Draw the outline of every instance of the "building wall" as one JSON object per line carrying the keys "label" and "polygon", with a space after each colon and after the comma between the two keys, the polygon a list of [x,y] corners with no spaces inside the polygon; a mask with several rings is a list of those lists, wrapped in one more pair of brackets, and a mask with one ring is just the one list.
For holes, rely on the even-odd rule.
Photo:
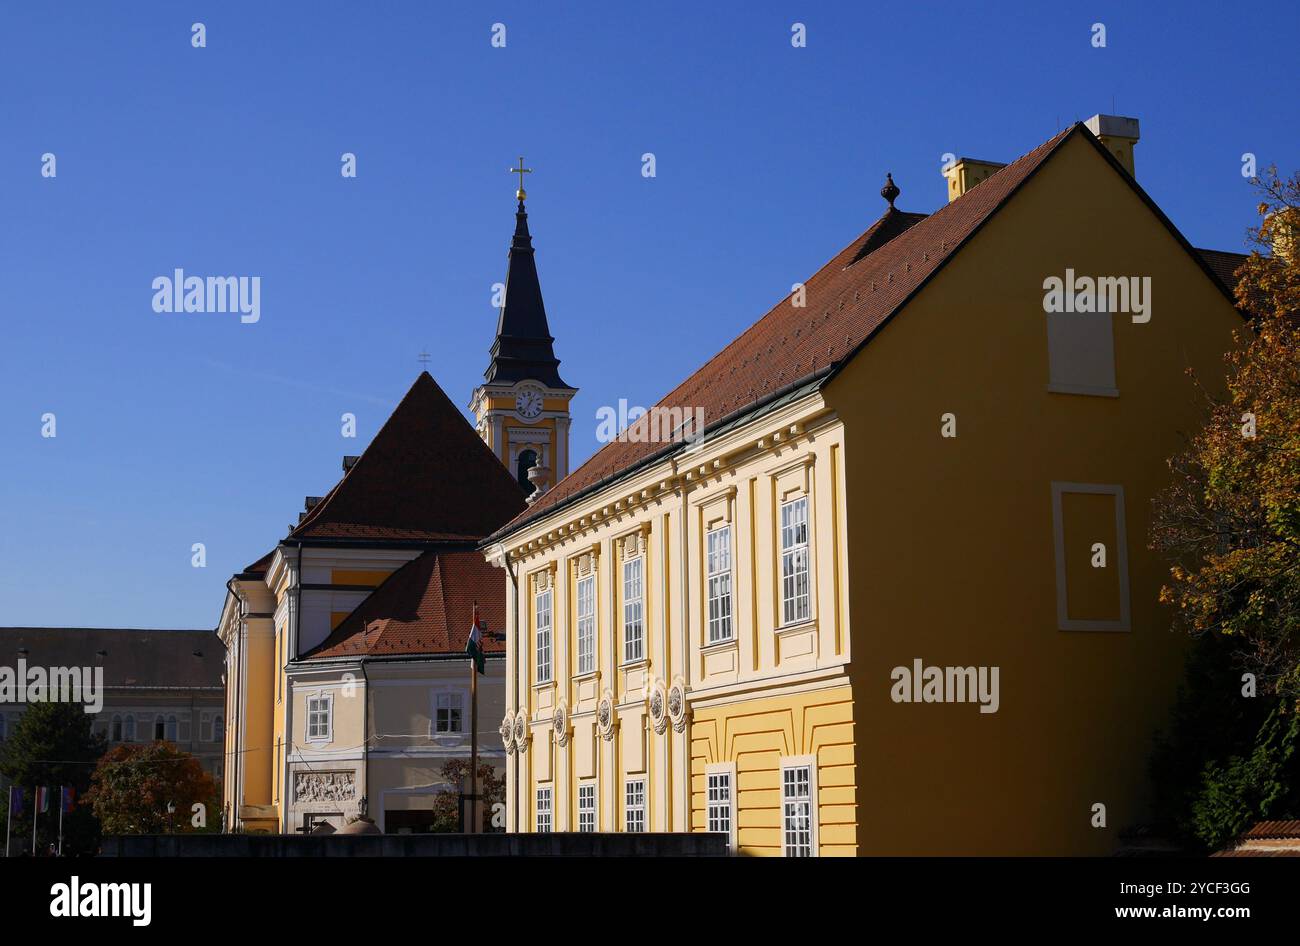
{"label": "building wall", "polygon": [[[1156,600],[1167,567],[1147,548],[1152,497],[1170,481],[1165,461],[1200,422],[1197,393],[1184,372],[1189,367],[1212,390],[1220,385],[1223,354],[1242,321],[1199,267],[1085,140],[1076,136],[849,366],[825,394],[845,423],[851,607],[854,617],[853,682],[861,853],[874,854],[1105,854],[1115,849],[1120,829],[1146,818],[1146,765],[1154,730],[1164,723],[1182,668],[1183,640],[1170,632],[1170,615]],[[1116,484],[1123,487],[1131,630],[1118,632],[1059,630],[1051,483]],[[1080,274],[1151,276],[1153,309],[1148,324],[1113,315],[1117,398],[1049,393],[1043,280],[1070,267]],[[897,704],[890,699],[891,669],[919,658],[927,665],[1000,667],[1000,709],[983,715],[974,704]],[[1118,595],[1113,504],[1075,504],[1067,534],[1075,553],[1103,538],[1111,551],[1107,569],[1070,568],[1071,602],[1097,591],[1079,583],[1104,574],[1112,606]],[[1091,827],[1093,804],[1106,805],[1106,828]],[[945,413],[955,414],[957,437],[940,436]]]}

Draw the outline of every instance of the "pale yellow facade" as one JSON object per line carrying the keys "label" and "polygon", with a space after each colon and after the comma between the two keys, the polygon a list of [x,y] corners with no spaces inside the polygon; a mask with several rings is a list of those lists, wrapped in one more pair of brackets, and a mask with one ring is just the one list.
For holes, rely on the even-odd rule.
{"label": "pale yellow facade", "polygon": [[[1147,547],[1151,501],[1169,480],[1165,461],[1200,420],[1188,368],[1215,391],[1241,318],[1207,270],[1082,132],[1071,136],[938,273],[833,378],[795,391],[727,427],[515,528],[484,552],[510,573],[507,709],[503,724],[510,829],[569,831],[594,830],[726,831],[745,854],[1107,854],[1121,846],[1120,831],[1148,819],[1146,773],[1152,737],[1165,722],[1182,669],[1183,646],[1156,597],[1167,567]],[[1083,273],[1149,276],[1153,289],[1150,319],[1111,314],[1114,390],[1069,394],[1052,381],[1043,279],[1069,267]],[[983,668],[1000,681],[996,700],[903,701],[893,675],[918,661],[941,668]],[[782,581],[783,527],[801,499],[807,512],[808,601],[790,610]],[[708,536],[726,528],[732,632],[724,641],[710,639]],[[579,580],[594,575],[594,664],[580,667]],[[643,647],[628,652],[628,562],[639,576]],[[789,830],[811,808],[811,838]]]}

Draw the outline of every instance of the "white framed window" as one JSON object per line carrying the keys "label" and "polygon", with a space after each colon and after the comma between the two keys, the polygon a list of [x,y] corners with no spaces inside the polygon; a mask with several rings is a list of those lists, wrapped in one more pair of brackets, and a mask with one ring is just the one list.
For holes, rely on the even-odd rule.
{"label": "white framed window", "polygon": [[536,595],[536,683],[546,683],[552,680],[552,593],[549,589]]}
{"label": "white framed window", "polygon": [[212,742],[212,718],[210,713],[206,712],[200,712],[200,739],[204,742]]}
{"label": "white framed window", "polygon": [[645,779],[629,779],[625,785],[625,831],[631,833],[642,832],[646,831],[645,790]]}
{"label": "white framed window", "polygon": [[593,780],[578,784],[578,832],[583,833],[591,833],[596,831],[596,784]]}
{"label": "white framed window", "polygon": [[731,640],[733,635],[732,616],[731,528],[728,524],[707,532],[706,571],[707,576],[708,644]]}
{"label": "white framed window", "polygon": [[552,829],[552,787],[538,787],[536,794],[536,820],[538,833],[550,833]]}
{"label": "white framed window", "polygon": [[643,557],[637,557],[623,562],[624,659],[624,663],[643,660],[644,652],[643,564]]}
{"label": "white framed window", "polygon": [[179,733],[179,742],[188,744],[191,740],[191,714],[187,712],[180,714]]}
{"label": "white framed window", "polygon": [[577,644],[578,662],[577,673],[581,675],[593,672],[595,668],[595,575],[588,575],[577,580]]}
{"label": "white framed window", "polygon": [[306,737],[308,741],[317,742],[328,742],[332,740],[332,694],[319,693],[314,695],[309,695],[307,699]]}
{"label": "white framed window", "polygon": [[159,714],[155,716],[154,723],[154,740],[158,741],[166,739],[166,722],[163,716]]}
{"label": "white framed window", "polygon": [[178,741],[178,721],[176,715],[169,715],[166,720],[165,735],[166,740],[174,743]]}
{"label": "white framed window", "polygon": [[804,496],[780,505],[781,527],[781,603],[782,625],[788,625],[809,619],[811,615],[810,600],[808,531],[808,498]]}
{"label": "white framed window", "polygon": [[213,728],[213,739],[217,742],[224,742],[224,720],[222,715],[219,714],[214,717]]}
{"label": "white framed window", "polygon": [[811,756],[782,760],[781,772],[782,794],[782,839],[783,855],[787,857],[815,857],[817,846],[815,761]]}
{"label": "white framed window", "polygon": [[129,742],[136,742],[136,720],[134,714],[128,714],[125,718],[125,740]]}
{"label": "white framed window", "polygon": [[464,732],[464,716],[465,694],[460,691],[439,691],[434,694],[434,712],[433,717],[435,734],[458,734]]}
{"label": "white framed window", "polygon": [[727,835],[730,849],[736,850],[736,815],[735,784],[736,775],[734,763],[710,765],[706,771],[706,812],[707,830],[712,833],[723,833]]}
{"label": "white framed window", "polygon": [[112,742],[122,742],[124,734],[124,725],[122,716],[115,714],[112,719],[111,738]]}

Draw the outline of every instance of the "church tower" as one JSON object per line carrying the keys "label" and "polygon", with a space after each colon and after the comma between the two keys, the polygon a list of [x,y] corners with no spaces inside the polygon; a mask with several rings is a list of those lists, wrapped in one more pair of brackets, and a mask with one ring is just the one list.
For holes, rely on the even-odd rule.
{"label": "church tower", "polygon": [[561,380],[545,311],[527,220],[523,175],[532,171],[521,166],[510,170],[520,176],[515,230],[509,253],[504,297],[484,382],[474,392],[469,406],[481,437],[527,491],[535,488],[534,497],[569,473],[570,400],[578,391]]}

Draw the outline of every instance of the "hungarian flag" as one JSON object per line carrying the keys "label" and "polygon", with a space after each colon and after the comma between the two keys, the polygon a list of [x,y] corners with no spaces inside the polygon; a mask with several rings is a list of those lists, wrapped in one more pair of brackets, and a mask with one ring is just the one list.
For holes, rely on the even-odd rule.
{"label": "hungarian flag", "polygon": [[14,817],[21,816],[24,812],[24,789],[16,786],[10,786],[10,798],[9,813],[10,817]]}
{"label": "hungarian flag", "polygon": [[48,812],[49,806],[49,789],[46,787],[37,787],[35,790],[34,803],[34,813],[38,814]]}
{"label": "hungarian flag", "polygon": [[482,643],[482,637],[486,629],[484,623],[480,620],[478,606],[474,604],[472,625],[467,639],[466,653],[474,662],[478,674],[485,674],[485,658]]}
{"label": "hungarian flag", "polygon": [[60,790],[61,797],[60,801],[62,813],[69,813],[73,811],[74,806],[75,790],[73,787],[63,786]]}

